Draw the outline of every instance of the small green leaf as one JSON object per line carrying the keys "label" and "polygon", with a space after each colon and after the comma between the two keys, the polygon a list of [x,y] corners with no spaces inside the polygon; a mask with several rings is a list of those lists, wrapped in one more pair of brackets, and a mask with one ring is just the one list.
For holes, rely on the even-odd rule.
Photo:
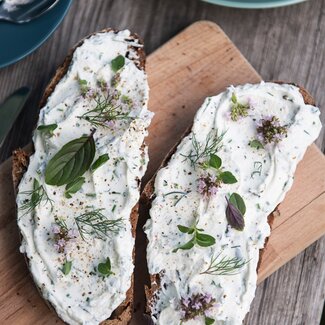
{"label": "small green leaf", "polygon": [[73,181],[78,177],[83,175],[89,168],[94,158],[96,149],[94,139],[92,134],[89,136],[85,136],[71,141],[64,145],[54,156],[49,162],[46,167],[45,174],[45,180],[46,184],[59,186],[71,183]]}
{"label": "small green leaf", "polygon": [[210,317],[205,316],[205,325],[210,325],[214,324],[215,320],[212,318],[208,318]]}
{"label": "small green leaf", "polygon": [[222,161],[220,157],[214,154],[211,154],[210,157],[209,164],[212,168],[219,169],[221,167],[222,163]]}
{"label": "small green leaf", "polygon": [[48,125],[39,125],[37,129],[39,131],[42,133],[49,134],[51,136],[53,135],[53,131],[59,126],[56,124],[50,124]]}
{"label": "small green leaf", "polygon": [[116,72],[121,69],[124,65],[125,64],[125,60],[124,56],[120,55],[119,54],[116,58],[111,61],[111,66],[113,71]]}
{"label": "small green leaf", "polygon": [[199,246],[203,247],[207,247],[211,246],[215,244],[215,238],[213,236],[206,234],[196,234],[196,241]]}
{"label": "small green leaf", "polygon": [[193,229],[185,226],[179,225],[177,226],[180,232],[185,233],[190,233],[188,232],[192,230]]}
{"label": "small green leaf", "polygon": [[62,271],[64,275],[68,275],[70,273],[72,266],[72,261],[69,261],[65,260],[67,261],[63,264]]}
{"label": "small green leaf", "polygon": [[174,253],[178,251],[179,249],[184,250],[188,250],[192,248],[193,248],[194,244],[193,239],[191,239],[191,240],[183,245],[179,246],[172,251]]}
{"label": "small green leaf", "polygon": [[82,79],[78,79],[78,81],[82,95],[84,95],[88,92],[89,88],[87,80]]}
{"label": "small green leaf", "polygon": [[262,148],[262,149],[264,148],[263,144],[259,141],[255,139],[249,142],[249,146],[258,150]]}
{"label": "small green leaf", "polygon": [[237,103],[237,98],[234,92],[231,97],[231,101],[235,104]]}
{"label": "small green leaf", "polygon": [[233,184],[237,182],[237,180],[235,176],[230,172],[228,171],[224,171],[226,172],[222,172],[219,176],[223,183],[226,184]]}
{"label": "small green leaf", "polygon": [[246,210],[246,206],[242,197],[237,193],[232,193],[229,199],[229,202],[235,206],[242,214],[243,215],[245,215]]}
{"label": "small green leaf", "polygon": [[99,156],[97,160],[92,164],[91,169],[93,171],[94,171],[100,167],[104,164],[109,160],[109,158],[108,154],[104,154],[100,156]]}
{"label": "small green leaf", "polygon": [[66,185],[65,190],[65,197],[69,198],[73,197],[70,195],[73,194],[79,191],[84,183],[85,183],[85,178],[83,177],[78,177],[72,182]]}
{"label": "small green leaf", "polygon": [[111,263],[109,258],[107,256],[106,262],[102,263],[99,263],[97,268],[98,272],[102,274],[104,276],[108,276],[114,274],[111,270]]}

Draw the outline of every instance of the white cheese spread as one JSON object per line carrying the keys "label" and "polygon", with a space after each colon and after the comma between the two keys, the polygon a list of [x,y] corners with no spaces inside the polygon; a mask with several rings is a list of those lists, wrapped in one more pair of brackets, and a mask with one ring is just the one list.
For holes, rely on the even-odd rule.
{"label": "white cheese spread", "polygon": [[[241,325],[255,294],[257,278],[256,270],[260,251],[264,246],[265,240],[271,233],[267,218],[281,201],[292,185],[297,164],[302,158],[307,148],[317,137],[321,128],[318,108],[304,103],[304,99],[296,86],[286,84],[282,85],[262,82],[261,84],[231,87],[218,96],[207,98],[195,117],[191,133],[182,140],[167,165],[158,172],[154,184],[154,195],[149,219],[144,227],[149,241],[147,249],[149,274],[159,274],[161,279],[160,288],[152,303],[151,311],[154,322],[164,325],[197,324]],[[238,182],[223,183],[212,186],[201,181],[208,170],[211,177],[210,181],[215,185],[214,169],[204,169],[205,156],[201,156],[196,165],[192,163],[195,157],[195,147],[204,149],[212,133],[216,131],[223,135],[219,148],[215,153],[221,159],[224,171],[230,171]],[[239,194],[244,200],[246,207],[244,218],[245,226],[241,232],[229,224],[226,217],[227,199],[234,192]],[[194,225],[203,233],[214,237],[215,243],[203,247],[197,244],[175,251],[176,248],[190,241],[193,235],[179,230],[178,225],[190,227]],[[235,103],[240,103],[246,110],[239,119],[232,117],[231,113]],[[274,137],[267,133],[265,122],[273,120],[274,127],[276,131]],[[214,257],[215,274],[208,269]]]}
{"label": "white cheese spread", "polygon": [[36,0],[4,0],[3,5],[5,9],[9,11],[13,11],[17,9],[21,5],[27,4]]}
{"label": "white cheese spread", "polygon": [[[17,198],[18,212],[18,224],[22,234],[21,252],[27,255],[30,269],[36,283],[45,299],[49,301],[61,318],[69,324],[97,324],[110,317],[113,311],[123,302],[130,287],[134,267],[133,262],[133,252],[134,242],[130,220],[131,211],[139,199],[139,182],[145,172],[148,161],[147,149],[142,147],[152,115],[147,109],[148,87],[146,73],[135,65],[139,60],[136,49],[142,45],[126,30],[117,33],[109,32],[96,34],[85,40],[75,51],[68,71],[58,84],[40,113],[38,125],[57,125],[52,136],[36,129],[33,139],[35,150],[27,170],[19,186],[19,193]],[[44,172],[49,161],[66,143],[91,133],[95,127],[96,131],[93,136],[96,148],[95,160],[102,155],[108,155],[109,160],[94,171],[88,171],[83,175],[85,181],[81,188],[68,199],[65,195],[65,186],[51,186],[45,183]],[[116,83],[116,92],[130,107],[129,118],[108,121],[107,126],[95,126],[86,119],[80,117],[98,106],[94,93],[99,86],[110,89],[112,80],[116,75],[112,63],[117,56],[124,57],[125,63],[118,73],[119,77]],[[89,234],[83,239],[79,234],[75,218],[90,211],[99,211],[109,220],[123,219],[117,234],[113,232],[106,238],[99,238],[91,234],[91,228],[85,228]],[[44,196],[36,205],[32,195],[34,179],[40,184]],[[109,258],[112,275],[104,276],[100,273],[98,265],[105,262]],[[55,220],[62,220],[66,227],[66,241],[56,238],[62,230]],[[81,95],[81,87],[86,87],[87,94]],[[69,266],[65,265],[66,261],[71,262]],[[118,104],[114,109],[120,109]]]}

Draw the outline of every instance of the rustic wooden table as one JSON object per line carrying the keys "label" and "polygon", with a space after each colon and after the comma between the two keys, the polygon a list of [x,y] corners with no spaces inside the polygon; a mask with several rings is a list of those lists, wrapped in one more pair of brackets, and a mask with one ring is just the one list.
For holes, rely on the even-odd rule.
{"label": "rustic wooden table", "polygon": [[[220,25],[240,50],[265,80],[286,80],[295,82],[304,86],[312,93],[319,106],[325,110],[325,0],[310,0],[304,3],[285,8],[262,10],[242,10],[219,7],[196,0],[76,0],[62,24],[55,33],[42,47],[20,62],[9,67],[0,70],[0,101],[21,85],[30,85],[34,90],[26,108],[19,118],[0,152],[0,162],[10,156],[13,149],[28,143],[38,115],[38,103],[46,84],[73,44],[89,33],[107,27],[114,27],[119,29],[128,28],[140,34],[145,40],[147,53],[151,52],[194,21],[204,19],[213,21]],[[257,294],[245,324],[252,325],[315,325],[320,323],[325,295],[325,237],[323,237],[258,286]],[[325,141],[324,130],[316,143],[324,151]],[[1,50],[5,50],[5,44],[1,44]],[[324,112],[321,120],[325,121]]]}

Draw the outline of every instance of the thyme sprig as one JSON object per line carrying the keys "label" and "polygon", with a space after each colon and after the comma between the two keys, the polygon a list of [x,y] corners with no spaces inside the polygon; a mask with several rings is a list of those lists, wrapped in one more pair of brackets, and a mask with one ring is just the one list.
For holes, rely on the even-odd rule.
{"label": "thyme sprig", "polygon": [[233,121],[236,121],[241,118],[244,117],[248,116],[248,111],[250,107],[248,104],[244,104],[240,103],[239,102],[234,92],[231,97],[232,105],[231,109],[230,116]]}
{"label": "thyme sprig", "polygon": [[83,240],[85,240],[86,236],[90,236],[94,235],[97,238],[104,240],[112,234],[110,233],[117,234],[123,226],[123,219],[121,218],[113,220],[107,219],[105,215],[101,212],[105,209],[97,209],[92,211],[86,212],[75,218],[75,222],[76,222],[79,233]]}
{"label": "thyme sprig", "polygon": [[192,146],[193,148],[188,155],[181,154],[185,159],[189,159],[191,163],[191,166],[195,168],[197,163],[202,159],[209,157],[213,154],[215,154],[221,149],[222,145],[222,141],[225,133],[218,134],[218,130],[212,129],[208,134],[206,138],[206,140],[204,144],[199,143],[197,139],[195,134],[193,132],[192,139]]}
{"label": "thyme sprig", "polygon": [[103,92],[97,92],[93,95],[93,99],[96,104],[95,108],[78,117],[85,120],[97,127],[108,127],[110,126],[109,122],[113,121],[122,120],[129,120],[134,118],[129,116],[129,112],[125,112],[123,103],[120,99],[120,94],[117,90],[113,90],[112,92],[108,90],[106,94],[103,94]]}
{"label": "thyme sprig", "polygon": [[29,191],[24,191],[19,194],[29,196],[29,199],[24,200],[24,204],[20,206],[19,210],[25,210],[25,211],[24,215],[29,213],[32,211],[44,200],[45,204],[50,203],[52,209],[53,207],[53,200],[50,199],[43,185],[40,185],[39,181],[35,178],[34,177],[33,185],[33,189]]}
{"label": "thyme sprig", "polygon": [[174,206],[176,206],[181,200],[182,199],[188,195],[188,194],[192,192],[190,191],[173,191],[169,192],[165,194],[163,194],[163,196],[164,198],[170,195],[174,195],[175,200],[176,199],[173,205]]}
{"label": "thyme sprig", "polygon": [[240,269],[242,268],[249,262],[242,258],[234,257],[233,258],[224,256],[221,260],[218,261],[219,257],[220,257],[221,253],[216,256],[212,256],[208,268],[204,271],[199,274],[218,275],[233,275],[238,274]]}

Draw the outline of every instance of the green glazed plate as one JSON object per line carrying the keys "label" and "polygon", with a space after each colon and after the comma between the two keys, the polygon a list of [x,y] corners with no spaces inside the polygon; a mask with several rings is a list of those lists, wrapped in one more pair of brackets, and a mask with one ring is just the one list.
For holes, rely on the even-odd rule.
{"label": "green glazed plate", "polygon": [[222,5],[222,6],[238,8],[253,9],[272,8],[290,5],[302,2],[307,0],[268,0],[270,1],[264,0],[212,0],[204,0],[204,1],[215,4]]}

